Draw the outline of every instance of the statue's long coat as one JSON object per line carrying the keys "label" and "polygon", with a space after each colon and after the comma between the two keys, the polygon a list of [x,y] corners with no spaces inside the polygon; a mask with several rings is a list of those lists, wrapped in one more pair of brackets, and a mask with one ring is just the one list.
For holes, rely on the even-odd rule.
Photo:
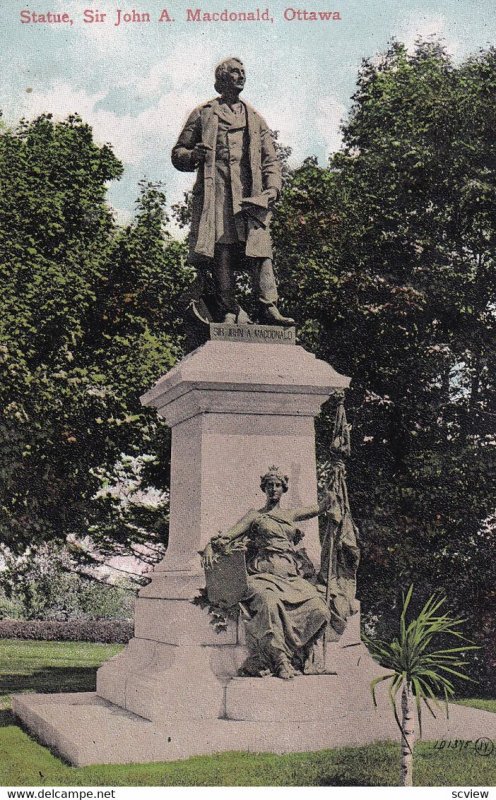
{"label": "statue's long coat", "polygon": [[[190,260],[196,262],[213,257],[215,245],[215,179],[216,171],[215,156],[218,125],[219,97],[193,110],[172,151],[172,163],[180,171],[193,171],[197,168],[193,154],[196,143],[202,142],[210,146],[205,162],[199,166],[197,178],[193,191],[192,219],[189,239],[190,247]],[[266,189],[274,188],[280,193],[282,180],[280,162],[276,152],[270,131],[262,117],[248,104],[244,103],[246,110],[251,186],[250,196],[257,196]],[[251,218],[247,219],[246,256],[259,258],[272,258],[272,251],[269,225],[270,217],[268,213],[265,225]],[[242,198],[233,196],[233,205],[238,206]],[[231,182],[234,193],[239,182]]]}

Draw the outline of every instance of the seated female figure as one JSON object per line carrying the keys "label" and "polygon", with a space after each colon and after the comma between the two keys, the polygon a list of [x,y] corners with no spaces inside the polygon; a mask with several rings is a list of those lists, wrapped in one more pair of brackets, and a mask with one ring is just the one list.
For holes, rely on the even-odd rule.
{"label": "seated female figure", "polygon": [[303,576],[314,577],[313,565],[304,552],[294,546],[304,537],[295,524],[316,516],[327,509],[327,500],[319,505],[294,509],[281,509],[280,504],[281,497],[288,488],[288,477],[280,472],[278,468],[272,467],[261,479],[261,489],[266,493],[266,502],[263,508],[250,511],[227,532],[213,538],[203,553],[203,563],[208,569],[216,552],[228,552],[235,541],[244,542],[246,550],[246,561],[248,576],[248,588],[242,602],[251,618],[245,623],[249,655],[239,674],[248,675],[273,674],[284,679],[293,678],[296,669],[306,672],[315,671],[311,666],[314,643],[323,635],[330,618],[330,613],[324,598],[325,587],[313,584]]}

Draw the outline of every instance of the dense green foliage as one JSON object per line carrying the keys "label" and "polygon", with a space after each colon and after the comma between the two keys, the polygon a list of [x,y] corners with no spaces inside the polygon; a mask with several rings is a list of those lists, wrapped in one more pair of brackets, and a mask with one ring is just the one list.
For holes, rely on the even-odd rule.
{"label": "dense green foliage", "polygon": [[[486,646],[484,653],[473,657],[486,664],[488,679],[495,666],[494,517],[496,386],[494,257],[496,238],[496,50],[488,50],[456,67],[438,44],[420,44],[413,56],[396,43],[384,57],[363,63],[349,120],[344,126],[344,148],[322,169],[311,159],[293,173],[278,211],[276,229],[279,276],[287,307],[297,311],[306,345],[353,379],[346,406],[353,426],[353,454],[348,475],[353,509],[363,534],[363,556],[359,580],[364,609],[389,626],[396,611],[400,590],[414,581],[422,601],[436,588],[446,595],[455,616],[468,616],[466,631]],[[328,448],[329,425],[323,418],[319,440],[321,458]]]}
{"label": "dense green foliage", "polygon": [[[76,116],[56,125],[48,115],[31,122],[22,122],[17,130],[0,130],[0,273],[2,288],[0,307],[0,354],[2,367],[0,437],[0,541],[17,554],[46,540],[65,541],[66,535],[86,536],[89,523],[112,514],[112,503],[91,501],[101,484],[98,469],[111,469],[122,453],[167,452],[165,431],[153,414],[140,407],[139,396],[173,363],[181,347],[175,301],[188,281],[181,246],[165,234],[164,196],[159,187],[143,184],[133,224],[119,229],[105,200],[107,182],[120,176],[122,168],[109,147],[94,144],[91,129]],[[138,525],[133,531],[138,542],[143,536]],[[111,541],[103,531],[104,544],[111,550]],[[125,533],[128,543],[133,540],[128,527]],[[167,467],[167,457],[162,457],[162,470]]]}

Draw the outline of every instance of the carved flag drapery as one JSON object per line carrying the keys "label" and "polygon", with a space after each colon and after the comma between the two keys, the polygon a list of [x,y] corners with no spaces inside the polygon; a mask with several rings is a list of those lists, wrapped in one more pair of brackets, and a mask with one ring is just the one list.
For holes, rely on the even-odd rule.
{"label": "carved flag drapery", "polygon": [[344,392],[337,395],[337,406],[331,445],[331,474],[328,488],[330,503],[327,513],[327,524],[322,538],[321,561],[319,576],[319,582],[326,586],[326,599],[331,611],[331,629],[336,633],[336,638],[343,632],[347,618],[357,610],[356,597],[356,572],[359,561],[358,531],[351,514],[347,489],[345,459],[350,455],[350,431],[344,406]]}

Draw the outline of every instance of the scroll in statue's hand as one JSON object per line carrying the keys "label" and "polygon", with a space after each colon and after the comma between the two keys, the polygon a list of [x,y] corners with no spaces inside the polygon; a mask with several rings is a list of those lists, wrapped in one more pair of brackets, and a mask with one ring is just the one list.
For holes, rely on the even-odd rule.
{"label": "scroll in statue's hand", "polygon": [[204,162],[208,152],[212,150],[212,147],[202,142],[197,143],[193,149],[193,153],[196,163],[199,164]]}

